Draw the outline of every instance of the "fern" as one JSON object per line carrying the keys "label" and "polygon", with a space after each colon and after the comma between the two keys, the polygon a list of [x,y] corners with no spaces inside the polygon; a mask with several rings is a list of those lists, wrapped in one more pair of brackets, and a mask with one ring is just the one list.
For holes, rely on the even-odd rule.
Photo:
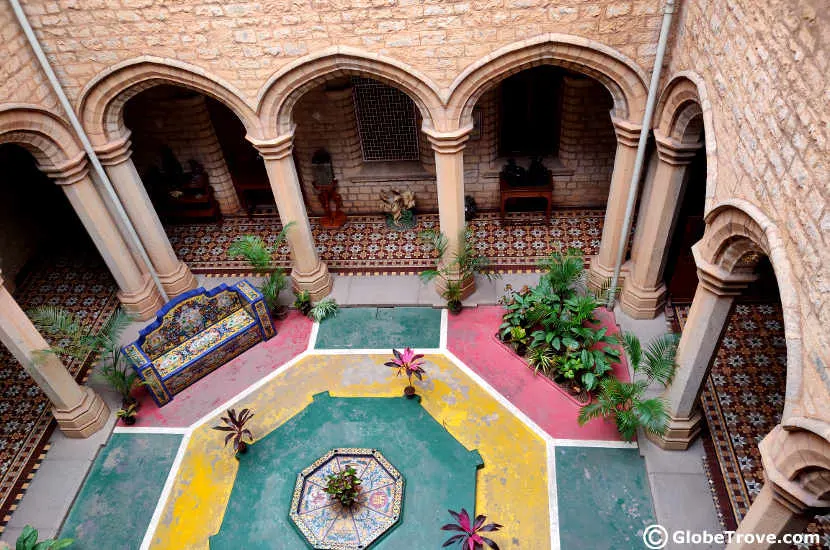
{"label": "fern", "polygon": [[308,314],[310,318],[319,323],[331,316],[336,315],[339,307],[335,300],[332,298],[325,298],[312,306],[312,307]]}

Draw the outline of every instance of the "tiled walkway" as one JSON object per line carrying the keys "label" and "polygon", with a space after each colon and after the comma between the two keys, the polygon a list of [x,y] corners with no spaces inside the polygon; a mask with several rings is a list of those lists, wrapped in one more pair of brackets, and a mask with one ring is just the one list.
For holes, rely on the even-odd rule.
{"label": "tiled walkway", "polygon": [[[272,345],[273,340],[249,351],[192,386],[209,390],[216,400],[235,391],[228,386],[227,393],[214,387],[223,385],[222,371],[228,367],[247,373],[246,363],[268,362],[268,369],[256,371],[261,380],[234,399],[236,407],[252,407],[256,415],[252,427],[257,439],[305,414],[314,395],[328,391],[333,398],[399,397],[404,383],[383,363],[390,356],[391,341],[371,350],[386,326],[393,328],[395,346],[418,342],[428,349],[425,381],[416,383],[424,410],[467,449],[477,449],[485,464],[478,476],[475,510],[506,526],[492,537],[505,549],[582,548],[589,540],[591,549],[632,547],[654,515],[644,465],[636,449],[623,444],[602,422],[586,426],[582,435],[574,431],[576,406],[552,408],[559,421],[541,429],[524,410],[528,405],[501,387],[498,378],[485,381],[479,366],[492,351],[484,336],[495,332],[498,320],[497,308],[470,309],[448,321],[447,315],[431,308],[381,309],[346,309],[310,333],[312,347],[290,360],[291,352],[278,356],[257,349]],[[221,435],[209,429],[215,417],[185,428],[171,418],[161,424],[147,402],[135,427],[118,427],[116,444],[126,436],[176,433],[184,437],[158,506],[153,510],[149,537],[133,532],[129,536],[143,538],[150,548],[204,548],[232,540],[232,547],[267,539],[255,520],[242,531],[222,522],[237,509],[233,495],[246,474],[237,473],[241,463],[221,446]],[[338,442],[320,442],[318,437],[290,446],[300,464],[326,446],[373,445],[383,452],[410,428],[424,425],[411,414],[368,413],[367,407],[360,407],[360,423],[385,414],[397,432],[368,442],[366,429],[355,429],[346,411],[329,415],[326,425]],[[114,517],[123,506],[114,493],[111,499],[102,493],[93,507],[79,500],[63,533],[96,517]],[[508,373],[532,375],[522,383],[541,387],[538,407],[552,406],[559,391],[521,365],[497,360]],[[436,544],[447,537],[437,529],[446,519],[437,505],[421,511],[432,519],[409,523]],[[253,514],[284,513],[291,494],[281,490],[262,501],[262,509],[246,507]],[[107,472],[118,454],[110,445],[102,455],[81,495],[94,495],[99,472]],[[419,502],[404,503],[404,524],[378,544],[378,548],[398,549],[407,527],[407,510],[419,514]],[[430,482],[428,460],[406,479],[411,495],[417,495]],[[292,317],[277,327],[298,350],[306,332]],[[277,478],[293,480],[297,472],[282,473],[272,468],[262,472],[257,487],[276,487]],[[406,444],[405,451],[422,462],[431,455],[422,445]],[[138,483],[147,476],[139,469],[130,469],[131,483]],[[479,342],[480,352],[457,359],[443,343],[462,356]],[[294,548],[294,531],[286,531],[284,548]],[[191,402],[199,413],[214,404]],[[353,331],[351,325],[361,321],[367,330]],[[102,508],[113,507],[112,516],[98,515]],[[471,340],[464,335],[472,331],[480,335]],[[598,522],[609,527],[607,531],[597,530]],[[149,488],[159,484],[147,477]],[[422,526],[435,523],[435,531]],[[395,458],[405,466],[404,455]],[[349,436],[360,433],[362,441]]]}
{"label": "tiled walkway", "polygon": [[[498,269],[534,269],[537,261],[560,247],[580,248],[586,256],[596,255],[602,231],[604,210],[556,211],[548,222],[538,215],[526,213],[511,214],[503,223],[495,213],[483,213],[468,224],[474,235],[479,250],[493,261],[493,266]],[[396,272],[415,273],[432,266],[432,248],[418,239],[419,231],[438,228],[438,214],[418,215],[418,225],[411,231],[398,231],[387,229],[384,218],[379,216],[352,216],[344,227],[337,229],[320,228],[316,218],[311,219],[314,238],[321,257],[332,272],[363,273]],[[176,253],[197,273],[248,273],[251,268],[243,261],[229,259],[227,249],[238,236],[246,234],[260,235],[266,242],[273,242],[281,227],[278,217],[226,217],[222,224],[194,224],[170,226],[166,230]],[[286,244],[279,249],[279,265],[289,266],[288,248]]]}

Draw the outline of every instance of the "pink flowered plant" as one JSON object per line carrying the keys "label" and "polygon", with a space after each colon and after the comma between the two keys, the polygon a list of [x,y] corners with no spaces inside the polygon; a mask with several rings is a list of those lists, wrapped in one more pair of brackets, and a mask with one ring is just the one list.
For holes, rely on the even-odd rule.
{"label": "pink flowered plant", "polygon": [[394,349],[392,351],[394,356],[393,360],[385,363],[386,366],[397,369],[397,375],[406,374],[408,378],[409,384],[405,389],[404,392],[407,397],[412,397],[415,393],[415,389],[412,383],[413,374],[421,381],[425,371],[421,366],[425,363],[419,360],[424,357],[423,354],[416,354],[412,349],[407,347],[402,353]]}
{"label": "pink flowered plant", "polygon": [[454,517],[457,523],[452,523],[442,526],[441,530],[462,532],[460,534],[454,535],[445,542],[442,547],[447,547],[456,543],[460,543],[462,550],[482,550],[485,544],[493,550],[499,550],[498,545],[490,539],[479,534],[483,532],[495,532],[502,528],[502,525],[492,523],[484,525],[487,516],[479,515],[475,518],[475,524],[471,523],[469,514],[463,507],[460,513],[448,510],[450,514]]}

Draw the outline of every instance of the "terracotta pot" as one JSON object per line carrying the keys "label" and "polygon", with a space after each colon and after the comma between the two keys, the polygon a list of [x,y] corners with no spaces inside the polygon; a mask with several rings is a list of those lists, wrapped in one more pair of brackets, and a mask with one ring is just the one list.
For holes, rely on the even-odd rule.
{"label": "terracotta pot", "polygon": [[415,397],[416,393],[416,389],[412,386],[406,386],[404,390],[404,394],[407,398],[411,399]]}
{"label": "terracotta pot", "polygon": [[248,451],[248,444],[244,442],[240,442],[237,451],[236,455],[242,454],[246,454]]}

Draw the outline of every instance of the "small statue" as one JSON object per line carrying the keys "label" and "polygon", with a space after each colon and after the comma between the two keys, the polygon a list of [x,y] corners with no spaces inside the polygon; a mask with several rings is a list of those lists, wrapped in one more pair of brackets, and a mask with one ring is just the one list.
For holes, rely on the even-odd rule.
{"label": "small statue", "polygon": [[544,166],[541,157],[534,157],[531,162],[527,171],[527,185],[534,186],[544,186],[549,184],[551,175],[551,171]]}
{"label": "small statue", "polygon": [[399,192],[398,190],[393,189],[386,191],[381,191],[380,196],[380,206],[387,214],[387,225],[396,229],[409,229],[415,225],[413,209],[415,205],[415,196],[414,192],[410,191]]}
{"label": "small statue", "polygon": [[525,182],[526,174],[525,169],[517,165],[514,158],[509,158],[506,164],[500,173],[500,177],[508,186],[515,187],[521,187]]}

